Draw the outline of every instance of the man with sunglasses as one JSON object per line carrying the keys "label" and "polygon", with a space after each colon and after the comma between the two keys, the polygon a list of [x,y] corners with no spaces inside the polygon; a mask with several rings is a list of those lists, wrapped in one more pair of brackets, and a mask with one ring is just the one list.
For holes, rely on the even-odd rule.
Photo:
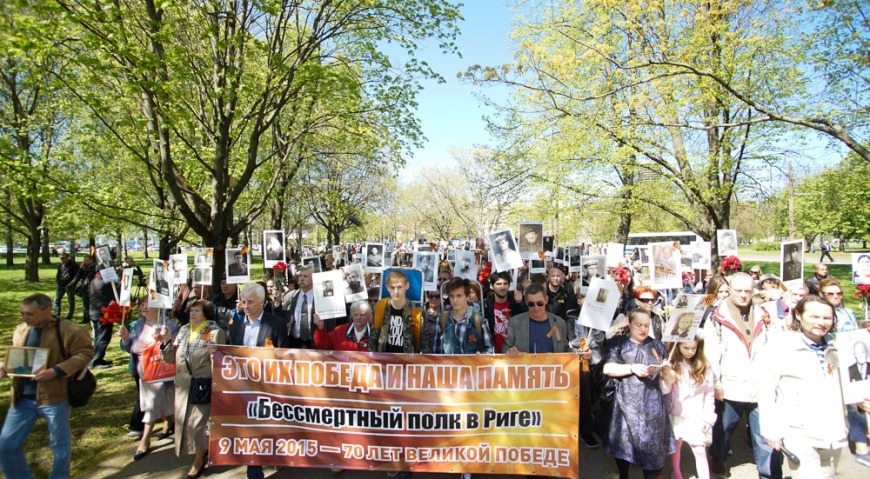
{"label": "man with sunglasses", "polygon": [[543,286],[532,284],[525,290],[525,300],[528,312],[512,317],[509,322],[506,337],[501,351],[507,354],[512,358],[517,358],[522,353],[558,353],[570,351],[569,342],[569,329],[566,322],[560,317],[547,311],[548,298]]}

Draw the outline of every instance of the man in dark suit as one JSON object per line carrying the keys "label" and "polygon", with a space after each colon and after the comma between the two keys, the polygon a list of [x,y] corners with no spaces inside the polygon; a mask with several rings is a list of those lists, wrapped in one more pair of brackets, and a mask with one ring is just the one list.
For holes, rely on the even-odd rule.
{"label": "man in dark suit", "polygon": [[[271,347],[286,348],[288,337],[286,329],[286,323],[280,318],[264,311],[265,299],[265,290],[259,283],[253,283],[246,286],[239,295],[244,315],[242,320],[231,321],[227,338],[227,344],[239,346],[260,347],[266,346]],[[261,466],[247,466],[247,479],[264,479],[264,474]]]}
{"label": "man in dark suit", "polygon": [[856,361],[857,362],[849,367],[849,382],[856,382],[870,379],[870,363],[867,362],[868,351],[867,346],[864,342],[858,341],[853,346],[853,350]]}
{"label": "man in dark suit", "polygon": [[288,347],[287,338],[286,323],[279,317],[264,311],[265,299],[265,291],[259,283],[253,283],[246,286],[239,295],[244,316],[243,321],[235,321],[229,325],[228,336],[228,344],[232,345],[258,347],[271,346],[282,348]]}
{"label": "man in dark suit", "polygon": [[[300,267],[297,279],[299,289],[284,297],[282,304],[288,337],[288,348],[315,349],[313,341],[313,334],[316,328],[312,324],[314,312],[313,267],[309,264]],[[328,332],[333,330],[336,324],[335,319],[324,320]]]}

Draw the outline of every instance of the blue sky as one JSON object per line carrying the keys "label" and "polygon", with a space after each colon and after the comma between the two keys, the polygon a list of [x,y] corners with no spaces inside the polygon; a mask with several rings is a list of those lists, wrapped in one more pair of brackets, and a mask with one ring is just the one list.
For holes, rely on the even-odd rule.
{"label": "blue sky", "polygon": [[[421,45],[417,53],[418,58],[426,61],[445,79],[447,83],[423,82],[424,89],[419,94],[417,115],[421,122],[423,132],[427,139],[423,147],[414,151],[414,157],[409,159],[401,178],[410,179],[429,168],[449,166],[455,163],[449,152],[450,147],[464,148],[488,144],[491,140],[482,117],[491,113],[475,95],[485,94],[503,104],[508,101],[511,92],[505,87],[479,87],[457,79],[456,74],[474,65],[498,65],[512,61],[514,48],[510,39],[514,15],[510,0],[464,0],[466,4],[462,6],[463,21],[459,24],[460,35],[457,44],[462,57],[442,54],[435,44]],[[847,152],[842,146],[808,130],[799,130],[782,139],[780,145],[797,157],[796,161],[806,165],[806,169],[798,172],[799,177],[825,169],[836,163]],[[782,186],[785,176],[771,172],[771,188],[776,189]]]}
{"label": "blue sky", "polygon": [[448,151],[449,147],[471,147],[477,144],[486,144],[490,140],[482,117],[489,112],[475,96],[475,92],[507,99],[507,89],[483,89],[457,79],[455,75],[473,65],[499,65],[512,60],[512,49],[509,38],[513,15],[504,0],[465,0],[467,4],[462,7],[464,21],[459,24],[460,33],[457,44],[462,57],[441,54],[436,45],[421,46],[418,57],[427,61],[445,79],[447,83],[425,82],[424,89],[420,94],[417,114],[422,124],[423,131],[428,140],[422,149],[416,150],[406,166],[406,172],[416,172],[435,165],[441,166],[454,162]]}

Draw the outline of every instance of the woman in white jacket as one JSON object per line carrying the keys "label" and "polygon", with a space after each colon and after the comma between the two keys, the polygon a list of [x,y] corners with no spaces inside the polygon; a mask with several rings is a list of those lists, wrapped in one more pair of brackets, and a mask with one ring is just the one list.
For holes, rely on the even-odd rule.
{"label": "woman in white jacket", "polygon": [[[795,478],[834,478],[842,447],[846,444],[847,431],[836,359],[837,353],[829,334],[834,326],[834,307],[824,298],[812,295],[803,299],[795,306],[794,313],[797,331],[778,336],[767,349],[759,365],[760,377],[758,395],[761,433],[772,448],[789,450],[800,461]],[[798,467],[790,460],[791,469]]]}

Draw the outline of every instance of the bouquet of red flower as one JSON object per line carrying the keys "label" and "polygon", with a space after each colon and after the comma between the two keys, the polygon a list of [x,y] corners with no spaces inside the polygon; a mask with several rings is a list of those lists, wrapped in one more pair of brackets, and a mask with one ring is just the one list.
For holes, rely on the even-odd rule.
{"label": "bouquet of red flower", "polygon": [[613,280],[617,282],[620,287],[625,287],[630,281],[632,276],[630,272],[626,269],[621,266],[615,268],[611,271],[610,275]]}
{"label": "bouquet of red flower", "polygon": [[272,267],[273,271],[273,280],[275,283],[275,288],[279,293],[283,292],[283,288],[285,284],[286,278],[285,272],[288,270],[288,266],[284,261],[279,261]]}
{"label": "bouquet of red flower", "polygon": [[732,274],[741,271],[742,265],[738,257],[734,256],[727,256],[721,261],[720,267],[725,274]]}
{"label": "bouquet of red flower", "polygon": [[862,328],[868,320],[870,322],[870,284],[862,284],[856,286],[857,290],[855,294],[856,298],[862,299],[862,303],[864,314],[864,320],[862,323]]}
{"label": "bouquet of red flower", "polygon": [[122,322],[125,320],[132,308],[131,306],[122,306],[114,300],[106,307],[101,309],[102,314],[98,320],[103,324],[112,324]]}
{"label": "bouquet of red flower", "polygon": [[478,282],[482,284],[486,283],[489,278],[491,274],[492,263],[490,262],[485,263],[480,269],[478,273]]}

